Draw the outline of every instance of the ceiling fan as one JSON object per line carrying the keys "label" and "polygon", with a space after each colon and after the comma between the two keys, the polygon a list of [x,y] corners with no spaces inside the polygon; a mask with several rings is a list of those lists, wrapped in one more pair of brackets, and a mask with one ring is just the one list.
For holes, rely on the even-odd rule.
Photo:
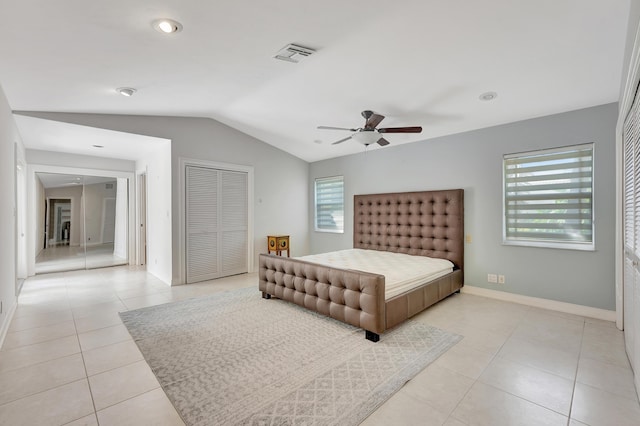
{"label": "ceiling fan", "polygon": [[345,130],[354,133],[350,136],[332,143],[332,145],[339,144],[353,138],[360,143],[366,146],[376,143],[383,147],[390,143],[381,135],[388,133],[421,133],[423,128],[419,126],[405,127],[399,127],[377,128],[375,127],[386,117],[370,110],[366,110],[361,113],[366,120],[364,127],[356,128],[347,128],[327,126],[318,126],[318,129],[335,130]]}

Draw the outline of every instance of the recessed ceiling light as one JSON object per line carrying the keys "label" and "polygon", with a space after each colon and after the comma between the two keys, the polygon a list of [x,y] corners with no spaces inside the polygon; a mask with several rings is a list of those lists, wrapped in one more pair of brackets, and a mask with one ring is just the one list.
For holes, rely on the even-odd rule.
{"label": "recessed ceiling light", "polygon": [[485,92],[479,96],[479,99],[482,101],[490,101],[495,99],[499,95],[495,92]]}
{"label": "recessed ceiling light", "polygon": [[152,23],[153,28],[162,33],[167,34],[176,33],[181,31],[183,27],[180,23],[174,20],[165,18],[156,20]]}
{"label": "recessed ceiling light", "polygon": [[93,147],[98,148],[104,148],[104,146],[102,145],[97,145],[96,144],[92,145]]}
{"label": "recessed ceiling light", "polygon": [[129,97],[136,93],[136,89],[128,87],[121,87],[116,89],[117,92],[124,96]]}

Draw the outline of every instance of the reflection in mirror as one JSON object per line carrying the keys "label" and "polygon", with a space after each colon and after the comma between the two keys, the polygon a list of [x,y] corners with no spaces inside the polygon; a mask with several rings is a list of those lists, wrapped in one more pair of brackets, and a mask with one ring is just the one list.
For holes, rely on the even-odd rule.
{"label": "reflection in mirror", "polygon": [[36,239],[37,249],[35,270],[37,274],[43,273],[121,265],[127,263],[127,202],[126,179],[46,173],[36,173],[37,221]]}

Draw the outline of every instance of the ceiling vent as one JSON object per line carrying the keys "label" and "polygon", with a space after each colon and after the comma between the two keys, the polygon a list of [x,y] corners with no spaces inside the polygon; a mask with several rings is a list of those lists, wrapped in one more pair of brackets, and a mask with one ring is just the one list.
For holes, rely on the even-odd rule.
{"label": "ceiling vent", "polygon": [[275,58],[281,60],[290,62],[297,63],[309,56],[315,52],[315,50],[305,47],[293,44],[289,44],[279,51],[274,57]]}

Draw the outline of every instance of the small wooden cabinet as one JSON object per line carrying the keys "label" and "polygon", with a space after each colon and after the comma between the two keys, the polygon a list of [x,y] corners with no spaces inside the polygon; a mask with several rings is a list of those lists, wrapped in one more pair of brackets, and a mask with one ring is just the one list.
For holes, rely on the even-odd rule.
{"label": "small wooden cabinet", "polygon": [[268,250],[269,255],[273,251],[275,251],[277,255],[282,255],[282,251],[287,251],[287,257],[290,257],[290,244],[288,235],[281,235],[277,236],[267,236]]}

